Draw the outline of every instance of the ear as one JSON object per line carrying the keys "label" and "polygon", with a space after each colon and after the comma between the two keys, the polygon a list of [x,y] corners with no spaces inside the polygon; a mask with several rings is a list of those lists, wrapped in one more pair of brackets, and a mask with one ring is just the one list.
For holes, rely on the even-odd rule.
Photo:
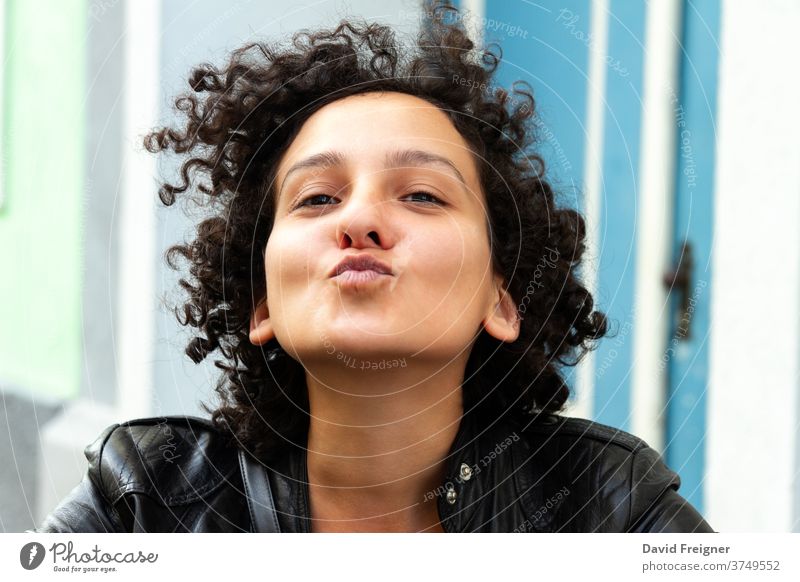
{"label": "ear", "polygon": [[270,318],[266,298],[264,298],[256,307],[251,316],[249,338],[252,344],[257,345],[263,345],[275,337],[274,332]]}
{"label": "ear", "polygon": [[495,275],[489,314],[483,319],[483,326],[489,334],[501,341],[512,343],[519,337],[520,329],[520,319],[516,303],[511,295],[506,289],[502,278]]}

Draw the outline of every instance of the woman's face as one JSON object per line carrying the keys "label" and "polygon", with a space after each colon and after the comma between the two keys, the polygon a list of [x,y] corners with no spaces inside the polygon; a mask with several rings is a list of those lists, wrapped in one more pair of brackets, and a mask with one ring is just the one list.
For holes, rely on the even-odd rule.
{"label": "woman's face", "polygon": [[[310,116],[278,164],[276,184],[276,215],[265,253],[267,301],[256,309],[251,324],[250,341],[260,345],[274,337],[291,356],[302,363],[351,358],[367,365],[402,358],[454,358],[464,351],[483,325],[496,338],[513,342],[519,332],[514,301],[502,292],[502,280],[493,276],[484,198],[468,145],[442,111],[424,100],[404,93],[364,93],[334,101]],[[388,267],[389,274],[352,270],[337,276],[330,276],[343,259],[356,256],[373,258]]]}

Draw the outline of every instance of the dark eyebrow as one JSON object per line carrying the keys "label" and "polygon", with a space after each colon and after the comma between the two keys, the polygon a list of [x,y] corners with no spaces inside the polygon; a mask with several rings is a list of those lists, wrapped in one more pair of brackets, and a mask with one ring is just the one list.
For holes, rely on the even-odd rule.
{"label": "dark eyebrow", "polygon": [[[408,149],[389,152],[386,157],[386,168],[393,168],[437,165],[444,166],[450,169],[467,189],[466,181],[454,162],[444,156],[423,150]],[[282,192],[287,179],[294,172],[303,169],[323,169],[328,167],[345,165],[347,158],[343,153],[333,150],[329,150],[312,155],[293,164],[286,173],[282,181],[279,192]]]}

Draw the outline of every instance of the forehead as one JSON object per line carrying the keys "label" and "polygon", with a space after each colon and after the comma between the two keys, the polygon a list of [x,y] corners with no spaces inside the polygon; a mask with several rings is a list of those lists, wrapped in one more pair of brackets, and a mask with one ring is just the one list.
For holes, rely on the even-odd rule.
{"label": "forehead", "polygon": [[377,163],[385,158],[386,151],[406,148],[423,149],[446,156],[457,166],[468,181],[475,182],[477,174],[469,145],[442,110],[425,100],[411,95],[393,92],[382,93],[372,92],[347,97],[326,105],[307,119],[280,160],[277,173],[278,183],[290,165],[301,158],[322,152],[336,150],[360,160],[373,160]]}

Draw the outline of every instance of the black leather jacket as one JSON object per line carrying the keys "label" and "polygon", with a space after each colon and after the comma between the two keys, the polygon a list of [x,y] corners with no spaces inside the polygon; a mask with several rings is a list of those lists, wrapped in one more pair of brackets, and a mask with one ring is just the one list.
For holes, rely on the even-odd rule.
{"label": "black leather jacket", "polygon": [[[681,480],[644,441],[628,433],[583,419],[540,415],[533,421],[498,424],[480,432],[470,415],[464,415],[446,461],[446,478],[440,488],[425,495],[424,503],[436,503],[444,532],[714,532],[693,506],[677,493]],[[208,420],[192,417],[153,417],[112,425],[84,450],[89,463],[85,478],[33,532],[310,532],[305,449],[295,447],[267,469],[242,450],[230,448]]]}

